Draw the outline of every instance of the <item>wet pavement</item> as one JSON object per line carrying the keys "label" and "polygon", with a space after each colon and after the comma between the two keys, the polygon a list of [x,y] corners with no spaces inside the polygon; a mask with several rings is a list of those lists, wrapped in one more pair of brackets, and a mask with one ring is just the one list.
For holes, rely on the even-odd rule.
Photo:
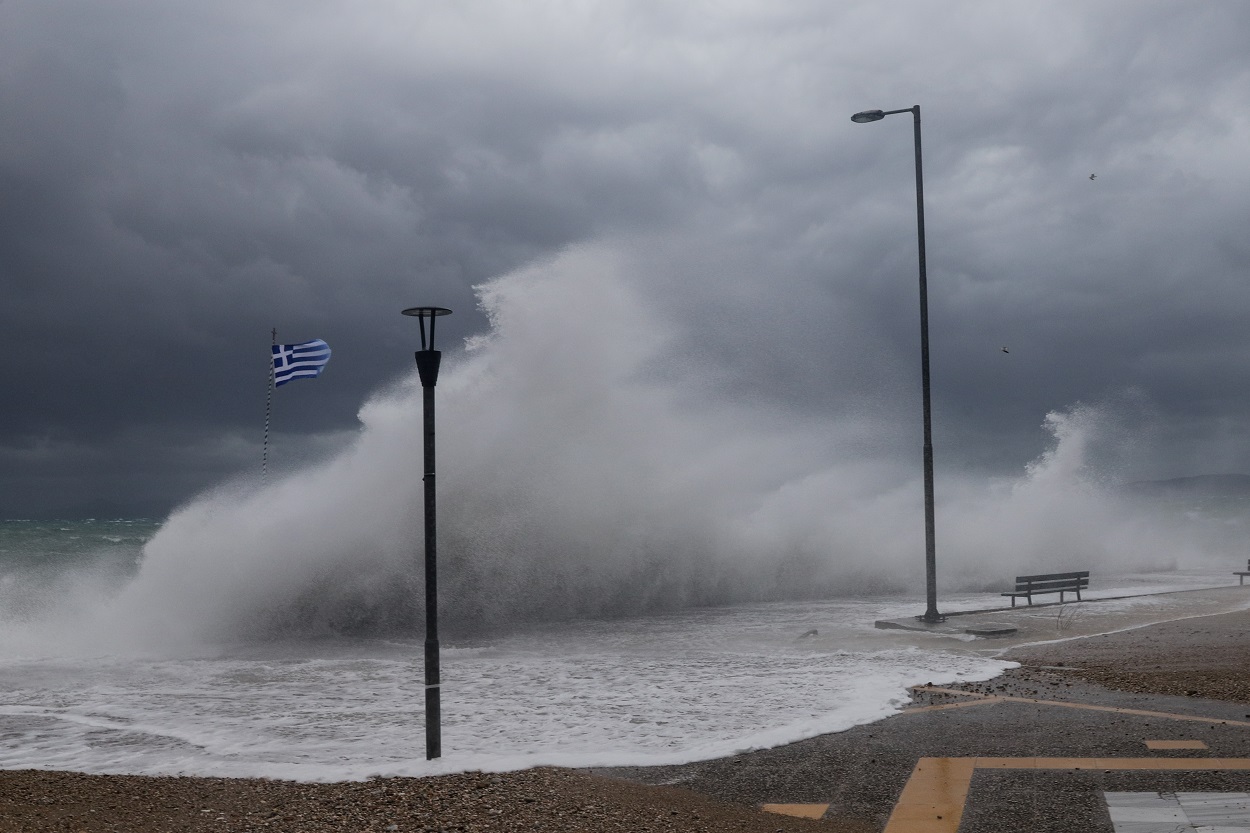
{"label": "wet pavement", "polygon": [[910,708],[882,721],[776,748],[680,766],[603,769],[597,773],[649,783],[680,786],[723,799],[827,821],[836,830],[896,833],[1071,833],[1149,833],[1153,830],[1250,830],[1250,822],[1238,827],[1234,810],[1210,811],[1227,825],[1190,823],[1176,796],[1188,796],[1191,806],[1233,807],[1239,794],[1250,793],[1250,704],[1195,696],[1110,690],[1083,678],[1083,662],[1115,665],[1130,687],[1138,674],[1149,688],[1152,673],[1205,680],[1187,685],[1232,685],[1240,698],[1250,671],[1243,646],[1250,615],[1243,611],[1099,637],[1019,649],[1014,655],[1029,664],[986,683],[915,689]]}
{"label": "wet pavement", "polygon": [[[961,833],[1116,831],[1104,796],[1105,792],[1250,792],[1250,706],[1194,698],[1112,693],[1093,685],[1072,682],[1059,673],[1019,669],[993,682],[991,695],[974,696],[948,689],[916,691],[916,707],[883,721],[781,747],[713,761],[678,766],[606,770],[600,773],[651,783],[681,786],[738,803],[828,806],[818,816],[841,821],[851,829],[908,833],[957,830]],[[947,767],[934,786],[924,767]],[[920,801],[906,802],[905,789],[923,792]]]}

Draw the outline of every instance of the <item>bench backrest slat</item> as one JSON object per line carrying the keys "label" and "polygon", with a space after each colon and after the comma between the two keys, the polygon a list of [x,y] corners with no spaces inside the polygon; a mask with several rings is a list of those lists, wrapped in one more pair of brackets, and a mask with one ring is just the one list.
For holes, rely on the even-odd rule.
{"label": "bench backrest slat", "polygon": [[1069,579],[1042,581],[1026,581],[1017,583],[1017,590],[1031,590],[1035,592],[1043,592],[1064,589],[1084,589],[1089,586],[1089,578],[1075,578]]}
{"label": "bench backrest slat", "polygon": [[1088,579],[1091,571],[1079,571],[1073,572],[1031,575],[1032,576],[1020,576],[1016,577],[1017,584],[1028,581],[1034,582],[1050,580],[1083,578]]}

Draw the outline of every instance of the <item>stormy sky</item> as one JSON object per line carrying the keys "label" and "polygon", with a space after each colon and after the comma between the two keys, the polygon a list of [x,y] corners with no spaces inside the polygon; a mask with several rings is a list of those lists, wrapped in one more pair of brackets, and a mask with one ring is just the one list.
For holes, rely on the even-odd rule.
{"label": "stormy sky", "polygon": [[[1015,472],[1046,448],[1045,414],[1083,404],[1103,407],[1115,429],[1114,476],[1130,480],[1249,470],[1250,354],[1250,6],[1228,2],[686,2],[395,2],[391,0],[193,4],[175,0],[5,0],[0,15],[0,517],[163,514],[181,500],[260,466],[271,327],[283,342],[323,337],[335,352],[326,374],[276,391],[270,454],[277,469],[335,452],[358,430],[357,412],[372,393],[411,372],[417,328],[398,311],[418,303],[450,306],[438,346],[452,353],[490,327],[473,287],[574,251],[611,251],[629,289],[673,336],[655,373],[696,383],[703,404],[749,400],[791,422],[864,420],[887,427],[878,452],[919,461],[919,351],[912,123],[908,113],[863,126],[849,121],[856,110],[922,107],[935,440],[938,471]],[[579,326],[560,305],[544,324],[576,352]]]}

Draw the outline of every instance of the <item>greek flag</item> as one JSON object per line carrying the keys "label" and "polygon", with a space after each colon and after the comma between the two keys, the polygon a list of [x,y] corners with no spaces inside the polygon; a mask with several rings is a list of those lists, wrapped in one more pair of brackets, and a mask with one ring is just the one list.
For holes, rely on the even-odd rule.
{"label": "greek flag", "polygon": [[314,378],[320,375],[330,358],[331,350],[327,343],[320,338],[296,344],[272,346],[273,360],[273,368],[275,387],[280,386],[294,379],[305,378]]}

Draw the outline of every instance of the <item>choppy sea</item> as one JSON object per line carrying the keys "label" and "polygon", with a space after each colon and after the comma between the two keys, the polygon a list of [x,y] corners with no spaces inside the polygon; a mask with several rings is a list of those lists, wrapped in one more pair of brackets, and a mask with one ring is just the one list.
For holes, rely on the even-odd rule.
{"label": "choppy sea", "polygon": [[[479,769],[501,770],[548,764],[569,766],[666,764],[704,759],[781,744],[885,718],[906,704],[909,685],[989,679],[1006,668],[996,643],[875,628],[875,620],[913,615],[924,609],[920,597],[898,596],[709,607],[662,615],[526,625],[506,631],[444,636],[442,658],[443,758],[425,761],[421,635],[293,636],[244,640],[175,651],[82,648],[102,642],[67,639],[66,600],[89,606],[119,590],[135,575],[157,522],[100,520],[68,523],[4,522],[0,532],[0,766],[112,773],[183,774],[334,780]],[[1090,598],[1136,597],[1079,606],[1085,633],[1246,607],[1246,597],[1165,592],[1231,584],[1229,571],[1193,570],[1096,577]],[[999,607],[996,593],[965,593],[941,598],[944,610]],[[1045,638],[1067,638],[1059,618]]]}

